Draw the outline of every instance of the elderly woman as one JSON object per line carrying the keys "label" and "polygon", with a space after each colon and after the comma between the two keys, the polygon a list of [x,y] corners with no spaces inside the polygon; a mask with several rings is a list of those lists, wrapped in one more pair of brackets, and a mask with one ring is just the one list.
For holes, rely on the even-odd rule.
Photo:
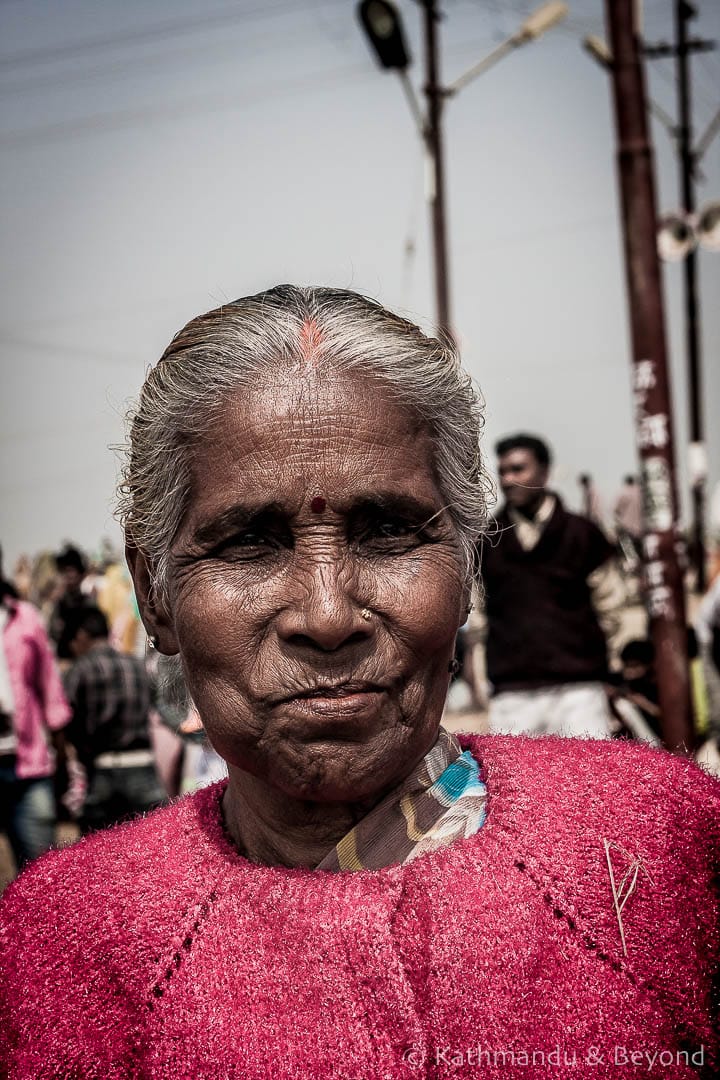
{"label": "elderly woman", "polygon": [[479,459],[479,404],[451,349],[370,301],[348,292],[284,286],[231,304],[189,322],[148,375],[132,425],[123,504],[128,556],[147,633],[160,653],[177,658],[211,742],[227,763],[230,778],[157,812],[45,857],[9,888],[2,910],[0,981],[4,1073],[13,1078],[392,1078],[440,1075],[617,1077],[630,1071],[680,1078],[710,1068],[718,1045],[709,1001],[719,962],[714,882],[718,853],[718,785],[690,764],[656,751],[568,740],[452,737],[440,727],[457,630],[466,618],[486,486]]}

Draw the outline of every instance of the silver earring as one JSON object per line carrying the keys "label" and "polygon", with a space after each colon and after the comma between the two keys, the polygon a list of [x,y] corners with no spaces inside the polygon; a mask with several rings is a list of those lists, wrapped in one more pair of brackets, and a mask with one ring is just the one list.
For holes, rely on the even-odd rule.
{"label": "silver earring", "polygon": [[360,612],[360,617],[365,621],[370,621],[372,614],[368,608],[363,608]]}
{"label": "silver earring", "polygon": [[147,645],[148,649],[152,650],[156,650],[159,644],[159,640],[157,635],[148,635],[147,640]]}

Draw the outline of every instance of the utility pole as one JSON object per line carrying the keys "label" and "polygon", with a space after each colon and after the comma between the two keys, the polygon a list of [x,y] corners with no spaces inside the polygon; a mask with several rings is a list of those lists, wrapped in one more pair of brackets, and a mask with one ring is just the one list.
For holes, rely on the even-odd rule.
{"label": "utility pole", "polygon": [[425,38],[425,71],[426,81],[424,89],[427,100],[427,119],[425,135],[429,174],[429,197],[431,216],[435,269],[436,302],[438,327],[448,338],[452,339],[449,304],[448,245],[447,241],[444,154],[442,128],[442,115],[445,93],[440,82],[439,69],[438,28],[440,17],[435,0],[419,0],[424,10]]}
{"label": "utility pole", "polygon": [[655,648],[659,698],[665,744],[675,752],[691,754],[694,740],[691,710],[683,578],[678,556],[678,506],[674,455],[672,413],[660,271],[656,245],[656,208],[653,155],[648,132],[644,78],[640,60],[640,46],[633,22],[634,0],[606,0],[606,15],[613,55],[612,80],[618,147],[617,155],[632,343],[636,441],[641,464],[645,512],[644,567],[650,631]]}
{"label": "utility pole", "polygon": [[[694,246],[685,257],[684,267],[686,317],[686,340],[690,417],[690,475],[693,509],[692,555],[696,570],[696,592],[704,593],[706,586],[706,563],[704,511],[707,469],[701,397],[702,386],[697,281],[697,254]],[[682,205],[687,215],[694,214],[696,208],[695,191],[695,165],[693,149],[691,94],[689,75],[687,22],[695,12],[685,0],[676,0],[675,9],[679,122],[679,150],[681,170]]]}
{"label": "utility pole", "polygon": [[438,331],[452,340],[450,316],[448,254],[442,119],[445,102],[510,52],[538,38],[567,15],[568,8],[564,0],[547,0],[538,9],[527,16],[517,31],[498,45],[486,56],[447,87],[440,82],[438,28],[441,17],[437,0],[416,0],[424,10],[425,68],[425,93],[427,105],[424,115],[408,75],[410,56],[405,42],[402,21],[393,0],[359,0],[358,15],[379,63],[384,69],[396,71],[399,76],[414,120],[425,149],[428,175],[428,198],[430,205],[433,242],[435,288]]}
{"label": "utility pole", "polygon": [[[697,252],[693,244],[684,259],[685,330],[689,410],[689,466],[692,502],[691,560],[695,568],[695,585],[697,593],[704,593],[706,586],[705,491],[707,475],[707,462],[702,405],[701,347],[697,279]],[[644,46],[643,53],[650,58],[675,57],[678,89],[678,125],[676,129],[682,206],[686,220],[696,213],[695,183],[697,174],[698,152],[693,147],[692,107],[689,57],[692,52],[714,49],[714,41],[692,38],[688,34],[688,24],[697,13],[693,5],[685,0],[675,0],[675,45],[666,43]]]}

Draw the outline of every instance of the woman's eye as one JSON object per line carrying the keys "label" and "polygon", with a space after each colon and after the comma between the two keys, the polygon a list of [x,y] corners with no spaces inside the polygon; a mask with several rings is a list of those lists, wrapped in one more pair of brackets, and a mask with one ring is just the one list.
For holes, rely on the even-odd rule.
{"label": "woman's eye", "polygon": [[379,549],[385,551],[403,551],[416,546],[422,542],[423,536],[422,527],[413,522],[400,518],[384,518],[368,523],[360,533],[359,539],[362,546]]}
{"label": "woman's eye", "polygon": [[255,556],[274,549],[278,546],[277,541],[265,533],[252,530],[246,530],[232,536],[218,544],[212,553],[215,557],[250,556]]}
{"label": "woman's eye", "polygon": [[401,521],[385,521],[378,524],[377,529],[378,535],[389,538],[396,538],[417,532],[417,528],[409,523]]}
{"label": "woman's eye", "polygon": [[224,546],[231,546],[248,547],[257,546],[265,542],[266,538],[261,533],[254,531],[249,530],[235,535],[224,542]]}

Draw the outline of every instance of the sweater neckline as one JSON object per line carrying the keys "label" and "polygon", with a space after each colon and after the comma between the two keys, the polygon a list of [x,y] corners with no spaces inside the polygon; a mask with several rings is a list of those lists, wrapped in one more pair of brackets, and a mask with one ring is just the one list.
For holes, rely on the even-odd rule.
{"label": "sweater neckline", "polygon": [[557,545],[557,540],[561,533],[568,515],[560,497],[554,492],[550,491],[546,494],[552,497],[553,501],[552,511],[544,522],[543,526],[537,541],[532,547],[525,549],[516,535],[515,523],[508,507],[504,507],[504,514],[509,530],[509,538],[516,555],[519,555],[528,562],[543,558],[546,551],[554,549]]}
{"label": "sweater neckline", "polygon": [[406,865],[393,864],[377,869],[344,870],[338,871],[255,863],[239,852],[226,830],[222,812],[221,801],[228,784],[227,777],[202,790],[196,798],[196,811],[205,842],[212,849],[211,856],[215,862],[218,858],[244,873],[252,872],[257,878],[281,880],[302,880],[328,883],[329,881],[394,882],[413,870],[441,870],[450,862],[477,854],[478,848],[489,842],[496,845],[499,826],[495,811],[500,809],[499,803],[505,802],[508,792],[500,795],[480,756],[477,738],[470,735],[458,735],[462,750],[469,750],[478,763],[481,777],[488,787],[487,815],[482,827],[470,837],[456,840],[446,847],[420,855]]}

